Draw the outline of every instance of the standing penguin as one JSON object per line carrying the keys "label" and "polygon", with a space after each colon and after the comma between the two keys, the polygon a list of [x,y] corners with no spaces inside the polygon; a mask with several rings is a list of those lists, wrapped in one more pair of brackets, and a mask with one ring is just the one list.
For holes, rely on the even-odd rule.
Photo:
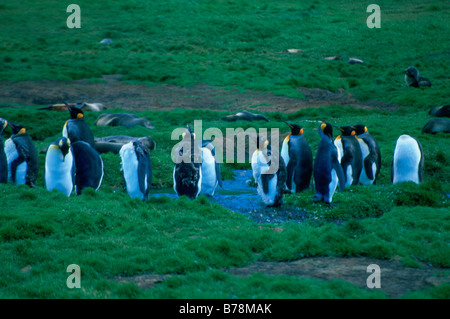
{"label": "standing penguin", "polygon": [[202,173],[201,193],[206,195],[213,196],[218,184],[222,188],[222,183],[220,167],[220,163],[217,162],[215,156],[215,148],[211,141],[207,140],[203,140],[201,146],[202,158],[201,175]]}
{"label": "standing penguin", "polygon": [[422,148],[419,141],[415,138],[408,135],[401,135],[397,140],[394,151],[391,169],[391,180],[393,184],[410,181],[418,184],[423,181],[424,161]]}
{"label": "standing penguin", "polygon": [[72,148],[69,139],[65,137],[61,137],[51,143],[47,150],[45,161],[45,169],[44,180],[46,189],[50,191],[57,190],[68,196],[70,196],[74,187],[75,179],[75,160],[73,156]]}
{"label": "standing penguin", "polygon": [[341,192],[343,192],[345,188],[345,176],[340,161],[340,152],[337,147],[333,143],[332,125],[328,123],[322,123],[319,127],[319,134],[321,138],[314,163],[314,172],[315,190],[316,192],[313,198],[314,201],[323,201],[326,203],[331,203],[333,196],[338,184]]}
{"label": "standing penguin", "polygon": [[2,136],[1,136],[8,123],[6,119],[0,118],[0,183],[7,183],[8,181],[8,163],[4,148],[4,145]]}
{"label": "standing penguin", "polygon": [[71,119],[67,120],[63,128],[62,136],[69,138],[72,143],[79,141],[84,141],[90,144],[95,149],[95,142],[94,137],[87,123],[85,122],[84,115],[82,108],[85,104],[76,104],[73,106],[66,103],[66,105],[69,110]]}
{"label": "standing penguin", "polygon": [[25,184],[31,187],[35,187],[35,183],[37,179],[39,170],[38,157],[38,153],[32,139],[28,134],[23,126],[8,121],[8,125],[12,128],[13,134],[5,143],[5,151],[7,159],[9,172],[9,180],[16,185]]}
{"label": "standing penguin", "polygon": [[150,158],[150,150],[145,147],[139,140],[135,140],[126,144],[124,144],[120,150],[121,163],[126,189],[131,198],[138,198],[142,200],[147,200],[152,178],[152,164]]}
{"label": "standing penguin", "polygon": [[83,189],[90,187],[98,190],[101,185],[104,173],[103,162],[99,154],[89,143],[82,141],[79,141],[72,143],[73,157],[74,155],[76,169],[75,180],[75,190],[77,195],[81,194]]}
{"label": "standing penguin", "polygon": [[175,164],[173,173],[174,189],[178,196],[186,195],[190,198],[196,198],[199,194],[201,190],[202,180],[202,167],[201,150],[199,144],[195,142],[195,135],[188,125],[186,130],[183,134],[183,138],[175,150],[175,156],[174,160]]}
{"label": "standing penguin", "polygon": [[356,185],[359,183],[359,179],[362,169],[362,154],[360,146],[355,134],[356,134],[355,130],[350,126],[346,126],[342,127],[335,127],[343,133],[337,136],[334,142],[335,146],[339,149],[341,157],[340,159],[346,180],[345,186],[349,187],[352,185]]}
{"label": "standing penguin", "polygon": [[376,141],[369,133],[368,128],[364,125],[360,124],[358,125],[353,125],[352,127],[355,131],[360,145],[362,156],[362,169],[359,181],[360,184],[365,185],[375,184],[380,171],[381,165],[381,155],[380,150]]}
{"label": "standing penguin", "polygon": [[254,179],[257,184],[257,191],[266,205],[270,207],[279,207],[282,203],[282,198],[287,176],[285,163],[282,156],[279,156],[278,152],[272,152],[268,139],[257,137],[256,149],[252,156],[251,163],[252,171]]}
{"label": "standing penguin", "polygon": [[281,150],[281,156],[285,163],[287,172],[286,187],[287,190],[292,193],[300,192],[309,188],[313,170],[312,152],[310,147],[303,134],[303,128],[296,124],[292,124],[285,122],[291,129],[291,133],[284,139]]}

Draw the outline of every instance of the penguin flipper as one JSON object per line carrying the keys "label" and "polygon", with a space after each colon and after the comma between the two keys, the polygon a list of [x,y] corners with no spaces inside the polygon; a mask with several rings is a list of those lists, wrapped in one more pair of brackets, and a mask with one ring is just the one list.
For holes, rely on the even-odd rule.
{"label": "penguin flipper", "polygon": [[19,151],[19,156],[14,160],[12,161],[10,166],[11,174],[11,179],[14,184],[16,181],[16,174],[18,166],[24,162],[25,162],[25,158]]}
{"label": "penguin flipper", "polygon": [[215,165],[215,169],[218,182],[218,183],[221,188],[223,187],[222,184],[222,180],[220,167],[220,163],[217,163],[216,161]]}
{"label": "penguin flipper", "polygon": [[337,155],[337,150],[336,150],[334,151],[333,151],[331,156],[332,168],[336,171],[339,182],[339,186],[340,192],[343,192],[345,189],[345,175],[342,167],[338,160]]}
{"label": "penguin flipper", "polygon": [[370,153],[364,160],[364,169],[368,178],[371,180],[374,180],[375,176],[375,172],[373,172],[372,167],[372,163],[376,163],[376,156],[374,153]]}

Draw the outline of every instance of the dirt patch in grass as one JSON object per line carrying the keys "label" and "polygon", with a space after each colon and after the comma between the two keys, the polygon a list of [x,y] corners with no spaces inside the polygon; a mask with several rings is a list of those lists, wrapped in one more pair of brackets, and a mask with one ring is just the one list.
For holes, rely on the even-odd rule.
{"label": "dirt patch in grass", "polygon": [[389,110],[396,110],[399,106],[376,101],[360,101],[345,92],[332,92],[321,89],[297,88],[304,95],[305,99],[280,96],[265,92],[255,91],[241,91],[237,89],[216,87],[205,84],[197,84],[193,86],[185,87],[164,84],[152,86],[140,84],[128,84],[120,81],[120,75],[109,75],[103,77],[102,81],[96,82],[85,80],[79,80],[66,82],[46,80],[36,81],[4,81],[0,82],[0,105],[7,106],[16,104],[25,105],[46,105],[67,102],[71,103],[78,102],[101,103],[107,108],[122,108],[136,111],[155,110],[169,110],[177,108],[223,110],[229,111],[254,110],[265,112],[280,112],[291,113],[307,107],[319,107],[331,105],[341,105],[367,109],[374,108]]}
{"label": "dirt patch in grass", "polygon": [[[437,268],[424,264],[417,268],[405,267],[401,262],[394,260],[385,260],[363,257],[350,257],[344,258],[322,257],[316,257],[312,258],[306,258],[290,262],[256,262],[244,267],[226,269],[222,270],[232,275],[245,277],[257,273],[261,273],[267,275],[282,275],[315,278],[322,280],[343,280],[351,283],[358,287],[369,289],[367,286],[367,279],[372,273],[367,271],[367,267],[372,264],[377,264],[380,268],[380,276],[381,290],[390,298],[399,298],[407,293],[429,288],[450,282],[450,278],[443,271],[443,269]],[[163,275],[155,274],[143,274],[135,276],[114,278],[114,281],[121,283],[134,283],[142,289],[150,289],[155,287],[155,285],[162,282],[171,275],[167,274]]]}

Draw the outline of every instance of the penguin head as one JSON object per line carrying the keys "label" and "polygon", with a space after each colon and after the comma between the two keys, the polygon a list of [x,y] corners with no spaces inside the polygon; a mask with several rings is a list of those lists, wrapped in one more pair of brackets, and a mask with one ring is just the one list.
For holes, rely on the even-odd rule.
{"label": "penguin head", "polygon": [[13,123],[12,122],[8,122],[8,125],[11,127],[13,134],[25,134],[26,132],[26,130],[22,125]]}
{"label": "penguin head", "polygon": [[363,125],[364,124],[360,124],[351,126],[355,131],[356,135],[361,135],[367,132],[368,132],[368,130],[367,126]]}
{"label": "penguin head", "polygon": [[411,66],[404,70],[405,75],[409,77],[414,79],[414,80],[418,81],[420,76],[419,71],[413,66]]}
{"label": "penguin head", "polygon": [[292,124],[287,122],[285,122],[291,129],[291,134],[294,135],[302,135],[303,133],[303,128],[300,126],[296,124]]}
{"label": "penguin head", "polygon": [[257,135],[259,136],[256,137],[256,149],[262,151],[260,150],[270,149],[269,141],[266,137]]}
{"label": "penguin head", "polygon": [[333,138],[333,137],[332,125],[329,123],[322,122],[324,123],[321,123],[319,128],[321,133],[326,136],[332,140]]}
{"label": "penguin head", "polygon": [[343,136],[349,136],[356,135],[356,130],[351,126],[344,126],[342,127],[336,127],[337,129],[341,131]]}
{"label": "penguin head", "polygon": [[64,103],[67,107],[69,111],[71,119],[79,119],[84,117],[84,112],[83,114],[82,107],[86,104],[80,104],[78,103],[73,106],[68,104],[69,103],[64,102]]}
{"label": "penguin head", "polygon": [[2,118],[0,118],[0,135],[6,127],[7,127],[8,123],[6,119]]}
{"label": "penguin head", "polygon": [[60,150],[63,156],[63,161],[68,153],[69,153],[71,145],[70,139],[69,139],[65,137],[60,137],[50,145],[50,148]]}

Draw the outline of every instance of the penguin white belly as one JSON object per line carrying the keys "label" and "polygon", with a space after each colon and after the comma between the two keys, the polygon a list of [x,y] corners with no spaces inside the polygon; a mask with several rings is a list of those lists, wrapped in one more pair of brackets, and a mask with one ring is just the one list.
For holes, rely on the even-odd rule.
{"label": "penguin white belly", "polygon": [[46,155],[45,168],[45,181],[46,189],[50,191],[55,189],[69,196],[73,189],[72,169],[73,165],[73,157],[71,154],[67,154],[63,162],[63,156],[60,151],[53,151],[50,147]]}
{"label": "penguin white belly", "polygon": [[202,150],[202,165],[201,169],[202,175],[201,189],[200,193],[208,195],[213,196],[216,188],[218,184],[218,180],[216,174],[215,159],[210,150],[204,147]]}
{"label": "penguin white belly", "polygon": [[352,185],[353,181],[353,177],[352,173],[353,175],[352,166],[350,165],[347,166],[346,175],[346,182],[345,187],[350,187]]}
{"label": "penguin white belly", "polygon": [[[290,159],[289,152],[288,139],[287,136],[283,142],[282,147],[280,154],[284,161],[286,167],[288,166]],[[296,185],[294,182],[295,171],[294,171],[291,178],[291,189],[288,189],[287,186],[285,188],[292,193],[295,193],[296,191]]]}
{"label": "penguin white belly", "polygon": [[[137,157],[132,143],[127,143],[122,147],[120,151],[122,170],[126,185],[126,189],[131,198],[136,198],[143,199],[144,195],[139,186],[138,165],[139,165]],[[145,177],[145,188],[147,188],[147,177]]]}
{"label": "penguin white belly", "polygon": [[[8,177],[9,181],[12,181],[11,163],[16,159],[19,157],[16,147],[13,141],[10,138],[5,141],[4,148],[5,153],[7,158],[8,168]],[[24,162],[19,165],[18,165],[16,169],[15,182],[16,185],[25,184],[26,177],[27,171],[27,164],[28,163]]]}
{"label": "penguin white belly", "polygon": [[338,159],[340,162],[342,158],[344,154],[343,146],[342,141],[342,140],[337,138],[336,140],[335,138],[334,144],[336,147],[338,151]]}
{"label": "penguin white belly", "polygon": [[395,148],[393,162],[394,162],[393,183],[405,182],[410,181],[419,184],[419,180],[418,169],[421,157],[421,153],[416,141],[411,137],[402,135],[398,140]]}
{"label": "penguin white belly", "polygon": [[338,177],[336,172],[333,168],[331,171],[331,181],[328,186],[329,193],[328,196],[330,204],[332,202],[332,198],[334,194],[338,184]]}
{"label": "penguin white belly", "polygon": [[[373,184],[374,180],[368,178],[365,169],[364,162],[365,158],[369,155],[369,149],[366,143],[361,139],[358,140],[361,149],[362,155],[362,168],[360,176],[359,183],[363,185],[368,185]],[[376,165],[374,162],[372,165],[372,172],[376,172]]]}

